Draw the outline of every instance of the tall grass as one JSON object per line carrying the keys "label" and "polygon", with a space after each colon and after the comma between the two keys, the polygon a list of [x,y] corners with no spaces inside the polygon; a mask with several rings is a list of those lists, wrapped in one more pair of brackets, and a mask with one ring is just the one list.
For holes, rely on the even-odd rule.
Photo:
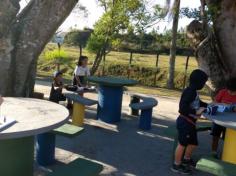
{"label": "tall grass", "polygon": [[[111,52],[107,55],[105,65],[102,62],[99,71],[103,70],[103,66],[104,66],[106,75],[110,75],[128,77],[129,68],[130,70],[130,74],[130,78],[135,79],[139,81],[141,85],[163,87],[165,87],[167,79],[169,62],[169,56],[165,55],[159,55],[159,61],[158,68],[156,68],[156,55],[134,54],[133,55],[131,70],[129,64],[130,53],[122,52]],[[65,76],[68,78],[72,77],[73,70],[77,61],[79,57],[79,48],[63,46],[63,51],[65,51],[68,56],[67,62],[62,64],[61,68],[66,70]],[[51,74],[56,68],[52,66],[52,62],[48,58],[47,52],[56,50],[56,45],[52,44],[49,44],[41,55],[38,64],[38,71],[45,74]],[[186,57],[180,56],[176,56],[175,77],[175,87],[182,90],[185,73]],[[197,68],[197,63],[195,58],[191,57],[189,61],[189,65],[187,75],[187,78],[191,71]],[[83,50],[83,55],[87,55],[89,58],[89,66],[91,66],[94,60],[95,56],[94,54],[90,53],[86,50]],[[154,78],[156,73],[156,85]]]}

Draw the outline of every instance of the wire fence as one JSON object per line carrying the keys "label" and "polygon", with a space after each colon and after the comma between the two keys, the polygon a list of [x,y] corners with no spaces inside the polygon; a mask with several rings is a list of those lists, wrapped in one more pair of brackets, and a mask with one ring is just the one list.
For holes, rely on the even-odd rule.
{"label": "wire fence", "polygon": [[[99,71],[101,75],[107,75],[124,76],[128,78],[133,78],[139,80],[141,84],[152,86],[160,86],[160,82],[162,82],[167,79],[168,72],[169,66],[169,56],[160,54],[159,53],[155,54],[142,54],[131,52],[113,52],[104,57]],[[177,56],[176,59],[175,71],[176,70],[175,75],[179,77],[177,80],[177,84],[178,84],[177,88],[182,89],[186,86],[188,78],[189,73],[197,67],[196,59],[189,54],[185,56]]]}

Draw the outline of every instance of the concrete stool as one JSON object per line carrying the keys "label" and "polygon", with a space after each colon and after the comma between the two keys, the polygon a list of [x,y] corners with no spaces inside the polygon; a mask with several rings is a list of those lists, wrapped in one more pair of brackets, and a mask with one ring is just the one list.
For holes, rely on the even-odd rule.
{"label": "concrete stool", "polygon": [[157,106],[158,103],[156,99],[142,96],[138,95],[133,95],[133,97],[139,98],[141,101],[142,102],[130,104],[130,107],[135,110],[141,110],[141,112],[139,124],[139,128],[143,130],[150,130],[151,128],[152,115],[153,107]]}
{"label": "concrete stool", "polygon": [[85,115],[85,106],[91,106],[97,104],[97,101],[86,98],[83,97],[75,93],[66,93],[65,95],[69,100],[73,101],[73,109],[72,120],[72,124],[76,125],[77,126],[83,126]]}

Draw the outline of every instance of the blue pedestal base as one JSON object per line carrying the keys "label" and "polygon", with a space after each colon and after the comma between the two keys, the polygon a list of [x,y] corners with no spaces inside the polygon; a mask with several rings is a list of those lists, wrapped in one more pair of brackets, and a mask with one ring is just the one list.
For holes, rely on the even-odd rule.
{"label": "blue pedestal base", "polygon": [[101,87],[101,84],[98,91],[98,105],[97,118],[107,123],[112,123],[119,122],[121,118],[122,101],[123,95],[123,87],[102,86]]}
{"label": "blue pedestal base", "polygon": [[149,130],[151,129],[152,115],[152,109],[148,109],[146,110],[142,110],[141,113],[139,124],[139,128],[143,130]]}
{"label": "blue pedestal base", "polygon": [[46,166],[51,165],[55,163],[55,142],[56,138],[55,134],[51,133],[45,133],[43,134],[37,135],[36,144],[36,159],[39,165],[44,166]]}

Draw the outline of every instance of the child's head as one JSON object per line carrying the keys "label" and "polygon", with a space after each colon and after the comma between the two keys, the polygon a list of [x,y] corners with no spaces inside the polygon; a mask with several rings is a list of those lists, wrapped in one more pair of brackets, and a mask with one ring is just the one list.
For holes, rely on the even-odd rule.
{"label": "child's head", "polygon": [[79,57],[78,66],[87,66],[88,62],[88,57],[86,56],[81,56]]}
{"label": "child's head", "polygon": [[204,86],[208,79],[208,75],[203,71],[199,69],[197,69],[193,71],[190,76],[190,86],[196,89],[197,90],[201,90]]}
{"label": "child's head", "polygon": [[236,77],[233,77],[229,78],[226,82],[226,87],[230,92],[235,93],[236,93]]}
{"label": "child's head", "polygon": [[53,75],[54,81],[58,82],[62,82],[62,78],[63,80],[62,76],[64,74],[60,71],[55,71]]}

